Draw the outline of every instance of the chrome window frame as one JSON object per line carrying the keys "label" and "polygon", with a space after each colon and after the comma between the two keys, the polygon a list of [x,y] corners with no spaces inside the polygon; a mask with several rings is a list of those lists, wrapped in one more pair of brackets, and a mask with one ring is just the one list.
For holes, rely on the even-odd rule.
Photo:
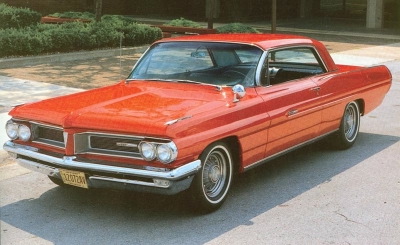
{"label": "chrome window frame", "polygon": [[261,85],[262,77],[261,79],[262,72],[264,65],[268,58],[270,52],[289,49],[300,48],[307,48],[312,50],[314,55],[316,54],[316,58],[320,65],[321,63],[324,70],[323,73],[328,73],[329,71],[325,62],[318,51],[315,47],[316,46],[310,45],[305,44],[303,45],[295,45],[283,46],[266,50],[264,52],[260,59],[259,63],[257,67],[256,76],[256,86],[265,87],[273,86],[269,84],[265,85]]}

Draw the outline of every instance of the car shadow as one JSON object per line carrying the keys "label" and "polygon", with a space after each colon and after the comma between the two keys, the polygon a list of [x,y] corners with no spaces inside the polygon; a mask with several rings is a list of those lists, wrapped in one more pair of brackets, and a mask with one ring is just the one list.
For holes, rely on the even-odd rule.
{"label": "car shadow", "polygon": [[238,176],[226,202],[220,209],[210,214],[203,215],[193,212],[185,200],[185,195],[165,196],[139,193],[103,190],[89,190],[55,187],[45,192],[38,199],[27,199],[9,204],[1,208],[1,219],[12,226],[56,244],[71,244],[84,242],[90,244],[178,244],[203,244],[241,225],[250,225],[252,219],[275,207],[279,206],[309,190],[328,182],[335,176],[340,174],[400,141],[400,137],[365,133],[360,133],[358,140],[352,148],[346,151],[335,151],[326,146],[326,140],[300,149]]}

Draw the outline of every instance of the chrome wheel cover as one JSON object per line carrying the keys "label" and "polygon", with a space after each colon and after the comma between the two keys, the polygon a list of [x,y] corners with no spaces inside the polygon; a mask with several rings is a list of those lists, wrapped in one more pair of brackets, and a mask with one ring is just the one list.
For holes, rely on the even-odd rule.
{"label": "chrome wheel cover", "polygon": [[210,198],[215,198],[219,196],[223,192],[227,178],[227,161],[225,156],[223,152],[217,151],[213,151],[208,157],[205,161],[202,174],[203,186],[204,193]]}
{"label": "chrome wheel cover", "polygon": [[359,118],[358,111],[355,105],[351,105],[346,108],[346,109],[344,117],[344,134],[347,140],[349,141],[353,141],[357,135],[358,126],[358,122]]}

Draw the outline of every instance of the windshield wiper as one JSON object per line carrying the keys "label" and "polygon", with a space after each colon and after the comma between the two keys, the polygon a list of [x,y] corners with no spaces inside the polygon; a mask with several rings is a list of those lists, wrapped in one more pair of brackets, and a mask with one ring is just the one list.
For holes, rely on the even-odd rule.
{"label": "windshield wiper", "polygon": [[222,90],[222,86],[213,84],[206,83],[190,80],[186,80],[182,79],[184,80],[178,79],[180,80],[167,80],[165,81],[172,82],[185,83],[196,84],[208,86],[212,86],[216,88],[217,88],[218,91],[221,91]]}
{"label": "windshield wiper", "polygon": [[144,79],[133,78],[129,79],[126,79],[127,82],[130,81],[140,80],[151,81],[171,82],[178,83],[183,83],[196,84],[208,86],[212,86],[216,88],[217,88],[218,91],[220,91],[222,90],[222,86],[213,84],[204,83],[196,81],[191,80],[179,79]]}

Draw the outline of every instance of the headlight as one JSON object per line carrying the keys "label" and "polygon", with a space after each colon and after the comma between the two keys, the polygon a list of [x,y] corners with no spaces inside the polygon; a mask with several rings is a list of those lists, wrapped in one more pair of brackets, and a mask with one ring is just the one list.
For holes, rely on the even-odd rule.
{"label": "headlight", "polygon": [[155,145],[152,144],[147,142],[141,142],[139,145],[139,149],[143,158],[147,161],[151,161],[155,159],[156,157],[156,149]]}
{"label": "headlight", "polygon": [[173,161],[177,158],[178,151],[176,145],[172,142],[166,143],[162,143],[148,142],[144,141],[139,144],[139,149],[142,156],[144,160],[149,161],[151,161],[157,158],[157,160],[165,164],[167,164]]}
{"label": "headlight", "polygon": [[10,120],[6,123],[6,132],[9,138],[13,140],[17,138],[18,138],[18,127],[19,125]]}
{"label": "headlight", "polygon": [[19,124],[18,131],[18,136],[20,140],[24,141],[28,141],[31,137],[31,131],[29,127],[25,125],[21,124],[20,126]]}
{"label": "headlight", "polygon": [[169,163],[176,159],[177,153],[177,149],[176,145],[172,142],[165,144],[161,144],[157,146],[157,159],[163,163]]}

